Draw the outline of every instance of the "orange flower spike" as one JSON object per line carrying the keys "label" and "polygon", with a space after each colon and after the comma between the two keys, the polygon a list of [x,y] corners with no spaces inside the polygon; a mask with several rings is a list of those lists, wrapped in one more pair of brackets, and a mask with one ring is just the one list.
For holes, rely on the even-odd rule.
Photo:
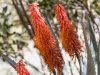
{"label": "orange flower spike", "polygon": [[58,46],[56,41],[52,34],[51,30],[49,28],[45,23],[45,22],[41,16],[37,8],[39,7],[33,4],[29,6],[31,7],[29,8],[31,21],[34,29],[35,34],[34,39],[36,45],[40,52],[40,53],[42,56],[45,62],[48,66],[49,70],[52,72],[54,69],[55,68],[58,70],[59,74],[62,73],[63,66],[64,62],[61,54],[58,47],[56,46]]}
{"label": "orange flower spike", "polygon": [[77,53],[79,56],[82,51],[81,48],[82,47],[79,41],[78,40],[78,36],[74,30],[74,28],[71,22],[68,18],[66,14],[66,12],[64,8],[61,4],[55,4],[55,10],[58,21],[60,25],[60,38],[62,42],[64,49],[65,47],[66,52],[68,52],[71,57],[74,58]]}
{"label": "orange flower spike", "polygon": [[23,64],[22,60],[18,62],[15,66],[16,66],[16,70],[19,75],[30,75],[30,74],[27,69],[26,69],[24,64]]}

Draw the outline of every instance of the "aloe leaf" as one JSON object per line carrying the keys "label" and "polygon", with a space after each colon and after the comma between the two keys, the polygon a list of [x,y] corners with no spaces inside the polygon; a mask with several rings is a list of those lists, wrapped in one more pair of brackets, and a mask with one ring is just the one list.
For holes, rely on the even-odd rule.
{"label": "aloe leaf", "polygon": [[86,75],[96,75],[95,68],[92,56],[90,48],[88,42],[86,35],[86,33],[83,25],[83,32],[85,44],[87,51],[87,64],[85,61],[86,65],[83,67],[85,67],[87,71],[85,71],[87,72],[83,74]]}
{"label": "aloe leaf", "polygon": [[96,41],[95,35],[93,30],[92,27],[90,20],[87,14],[87,18],[89,25],[89,29],[91,42],[92,42],[95,54],[95,60],[97,64],[97,70],[100,71],[98,65],[99,67],[99,51]]}

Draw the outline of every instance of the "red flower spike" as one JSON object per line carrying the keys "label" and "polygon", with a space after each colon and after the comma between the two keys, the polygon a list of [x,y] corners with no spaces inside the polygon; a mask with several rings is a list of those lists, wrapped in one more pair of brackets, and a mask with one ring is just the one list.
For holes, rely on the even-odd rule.
{"label": "red flower spike", "polygon": [[55,4],[55,10],[58,21],[60,25],[60,38],[62,42],[64,49],[65,47],[66,53],[67,51],[72,58],[72,59],[77,56],[75,55],[78,54],[80,56],[81,51],[82,53],[81,47],[82,47],[79,41],[78,40],[78,36],[74,30],[74,28],[71,22],[68,18],[66,14],[66,12],[64,8],[61,4]]}
{"label": "red flower spike", "polygon": [[52,34],[51,30],[49,28],[45,23],[45,22],[41,16],[38,10],[37,11],[37,6],[33,4],[29,6],[31,7],[29,8],[31,21],[34,29],[35,34],[34,39],[36,45],[40,52],[40,53],[42,56],[46,64],[47,64],[50,71],[53,72],[53,71],[55,67],[58,71],[59,75],[61,75],[63,67],[64,62],[62,56],[60,52],[56,41],[53,35]]}
{"label": "red flower spike", "polygon": [[22,60],[18,62],[15,66],[16,66],[16,70],[19,75],[30,75],[30,74],[27,69],[26,69],[24,64],[23,64]]}

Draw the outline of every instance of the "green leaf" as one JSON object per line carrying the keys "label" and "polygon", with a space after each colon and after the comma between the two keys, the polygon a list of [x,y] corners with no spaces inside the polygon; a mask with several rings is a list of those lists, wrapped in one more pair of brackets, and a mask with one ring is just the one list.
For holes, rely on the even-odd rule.
{"label": "green leaf", "polygon": [[98,50],[96,40],[93,29],[92,30],[92,26],[89,19],[88,15],[87,14],[87,18],[89,25],[90,37],[91,40],[93,44],[94,49],[96,56],[98,54]]}
{"label": "green leaf", "polygon": [[[99,67],[98,69],[99,63],[99,50],[97,45],[96,40],[93,29],[92,30],[92,26],[89,18],[87,14],[87,18],[89,25],[90,37],[90,38],[93,45],[94,50],[95,54],[95,61],[97,64],[97,71],[99,71]],[[99,75],[99,74],[98,73],[98,75]]]}
{"label": "green leaf", "polygon": [[78,14],[76,9],[74,16],[75,18],[79,15]]}
{"label": "green leaf", "polygon": [[84,26],[82,26],[83,30],[83,32],[85,44],[87,51],[87,63],[86,61],[87,65],[88,66],[83,66],[86,67],[86,71],[87,70],[85,74],[86,75],[92,75],[90,74],[96,75],[95,68],[92,56],[90,48],[88,42],[86,34],[86,30],[85,30]]}
{"label": "green leaf", "polygon": [[6,5],[3,9],[3,13],[6,13],[7,9],[7,7]]}

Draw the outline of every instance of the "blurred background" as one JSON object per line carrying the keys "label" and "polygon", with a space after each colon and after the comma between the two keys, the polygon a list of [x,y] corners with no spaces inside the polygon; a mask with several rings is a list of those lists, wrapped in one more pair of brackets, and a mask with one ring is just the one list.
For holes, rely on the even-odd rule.
{"label": "blurred background", "polygon": [[[100,60],[99,62],[100,38],[100,0],[0,0],[0,51],[1,51],[5,54],[12,59],[17,62],[20,60],[23,60],[27,68],[31,75],[49,75],[49,70],[48,72],[47,66],[44,62],[41,55],[40,55],[39,51],[36,47],[33,40],[34,35],[31,23],[29,18],[29,14],[28,9],[29,8],[28,3],[33,4],[31,3],[35,3],[39,5],[41,14],[46,21],[46,22],[52,29],[52,30],[56,37],[59,43],[60,48],[65,61],[64,69],[63,71],[64,75],[79,75],[79,65],[77,60],[76,58],[76,62],[72,61],[68,54],[64,52],[62,45],[59,39],[59,28],[57,20],[55,14],[54,4],[59,3],[63,5],[65,7],[67,15],[72,22],[79,37],[79,39],[83,47],[82,48],[83,52],[84,51],[82,54],[83,57],[82,62],[82,71],[83,71],[82,75],[100,75],[99,70],[100,72],[100,65],[99,67]],[[1,57],[0,58],[0,75],[17,75],[16,71]]]}

